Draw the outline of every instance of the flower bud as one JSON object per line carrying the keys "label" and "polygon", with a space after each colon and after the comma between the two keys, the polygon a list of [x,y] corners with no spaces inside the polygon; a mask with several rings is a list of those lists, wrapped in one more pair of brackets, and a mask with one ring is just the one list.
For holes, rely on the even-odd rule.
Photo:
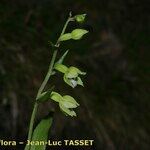
{"label": "flower bud", "polygon": [[73,36],[69,33],[65,33],[67,34],[62,34],[64,35],[60,36],[59,41],[63,41],[70,40],[72,37]]}
{"label": "flower bud", "polygon": [[72,39],[77,40],[81,39],[83,35],[87,34],[89,31],[82,29],[76,29],[72,31],[71,34]]}
{"label": "flower bud", "polygon": [[80,23],[84,22],[86,15],[87,14],[80,14],[82,15],[77,15],[74,17],[77,22]]}

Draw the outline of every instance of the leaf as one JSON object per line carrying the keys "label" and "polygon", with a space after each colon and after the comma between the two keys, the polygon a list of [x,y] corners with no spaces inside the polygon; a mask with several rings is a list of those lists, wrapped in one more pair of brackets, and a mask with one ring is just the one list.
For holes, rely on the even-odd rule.
{"label": "leaf", "polygon": [[[32,141],[43,141],[47,142],[48,138],[49,129],[50,129],[52,122],[52,118],[50,117],[46,119],[42,119],[40,123],[38,124],[33,133]],[[46,148],[46,144],[44,145],[35,145],[31,146],[30,150],[45,150]]]}
{"label": "leaf", "polygon": [[68,53],[69,51],[68,49],[61,57],[57,62],[57,63],[62,64],[63,63],[64,59]]}
{"label": "leaf", "polygon": [[[64,60],[64,59],[68,53],[69,51],[68,49],[61,57],[55,64],[62,64]],[[55,75],[56,73],[57,72],[53,70],[51,75]]]}
{"label": "leaf", "polygon": [[54,87],[53,85],[53,87],[48,90],[49,91],[43,92],[44,93],[40,94],[39,98],[38,96],[36,100],[38,101],[36,102],[43,102],[49,100],[50,98],[51,93]]}
{"label": "leaf", "polygon": [[[32,141],[43,141],[47,142],[48,138],[48,133],[52,123],[52,118],[50,117],[46,119],[44,119],[38,124],[33,133]],[[40,145],[36,146],[38,145],[34,145],[32,146],[31,146],[30,150],[44,150],[46,149],[46,145]]]}

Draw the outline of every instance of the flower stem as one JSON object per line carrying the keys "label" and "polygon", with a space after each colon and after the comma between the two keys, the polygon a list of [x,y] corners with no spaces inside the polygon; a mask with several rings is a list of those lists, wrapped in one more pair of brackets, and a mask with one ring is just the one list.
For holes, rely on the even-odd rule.
{"label": "flower stem", "polygon": [[[55,50],[53,54],[52,59],[50,64],[49,69],[46,75],[44,80],[41,85],[38,91],[37,97],[41,94],[44,89],[44,88],[46,85],[49,79],[52,72],[53,66],[56,58],[57,52],[57,50]],[[28,140],[31,140],[32,138],[33,128],[34,122],[38,107],[38,103],[35,101],[31,117],[30,123],[28,136]]]}
{"label": "flower stem", "polygon": [[[58,49],[60,45],[59,37],[55,45],[58,48],[54,50],[53,54],[49,67],[48,71],[38,91],[36,99],[38,98],[43,91],[52,73],[53,69],[53,68],[55,61],[57,55]],[[28,136],[28,140],[30,141],[32,140],[33,128],[36,115],[38,109],[38,105],[37,101],[35,101],[31,117],[30,122]],[[60,36],[64,34],[66,29],[69,22],[72,21],[71,15],[70,15],[67,20],[64,26],[60,35]],[[26,146],[25,150],[30,150],[30,146]]]}

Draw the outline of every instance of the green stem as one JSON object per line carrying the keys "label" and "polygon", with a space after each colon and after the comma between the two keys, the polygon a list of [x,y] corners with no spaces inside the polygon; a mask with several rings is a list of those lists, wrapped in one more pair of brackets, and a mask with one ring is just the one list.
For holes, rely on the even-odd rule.
{"label": "green stem", "polygon": [[[34,121],[37,110],[38,106],[38,105],[35,101],[34,105],[31,117],[30,123],[28,136],[28,140],[31,140],[33,128]],[[28,150],[30,148],[29,146]]]}
{"label": "green stem", "polygon": [[[37,97],[41,94],[44,89],[44,88],[46,85],[49,79],[52,72],[53,67],[56,57],[57,54],[57,50],[55,50],[53,54],[52,59],[50,64],[49,69],[46,75],[44,80],[41,85],[38,91]],[[39,103],[35,102],[31,117],[30,123],[29,127],[28,140],[31,140],[32,139],[33,127],[36,114],[38,106],[38,104]]]}
{"label": "green stem", "polygon": [[60,43],[59,39],[65,32],[66,29],[69,22],[74,20],[73,19],[73,17],[72,19],[70,15],[66,22],[64,26],[60,35],[60,36],[57,41],[55,45],[59,47]]}
{"label": "green stem", "polygon": [[[60,46],[60,43],[59,38],[61,37],[59,37],[55,45],[56,47],[57,45],[57,49],[54,50],[52,58],[50,63],[49,68],[44,80],[41,85],[38,91],[36,99],[38,98],[43,91],[52,73],[53,69],[53,68],[57,54],[59,46]],[[36,115],[38,108],[38,103],[35,101],[31,117],[29,128],[28,136],[28,140],[30,141],[32,140],[33,128]],[[72,21],[71,15],[70,15],[65,24],[60,35],[60,36],[64,34],[66,29],[69,22]],[[30,146],[26,146],[25,150],[30,150]]]}
{"label": "green stem", "polygon": [[56,58],[57,52],[59,50],[54,50],[54,51],[51,62],[50,63],[49,68],[44,80],[41,85],[38,91],[37,97],[36,98],[40,96],[40,95],[44,89],[51,75],[53,68],[54,63]]}

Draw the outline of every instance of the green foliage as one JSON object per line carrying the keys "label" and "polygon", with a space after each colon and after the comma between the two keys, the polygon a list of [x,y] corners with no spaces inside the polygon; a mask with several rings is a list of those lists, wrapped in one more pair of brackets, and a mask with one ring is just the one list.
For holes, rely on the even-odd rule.
{"label": "green foliage", "polygon": [[[47,142],[48,138],[49,129],[50,129],[52,123],[52,119],[50,116],[49,118],[43,119],[41,121],[37,126],[35,129],[33,133],[32,140],[33,141],[42,141]],[[46,148],[46,144],[42,145],[32,145],[30,148],[30,150],[45,150]]]}
{"label": "green foliage", "polygon": [[[60,58],[55,64],[62,64],[64,60],[64,59],[67,55],[69,51],[68,49]],[[53,75],[56,73],[53,69],[52,74]]]}
{"label": "green foliage", "polygon": [[63,63],[64,59],[68,53],[70,51],[67,50],[61,57],[61,58],[56,62],[60,64]]}
{"label": "green foliage", "polygon": [[46,91],[40,94],[40,95],[41,96],[37,97],[36,101],[37,99],[37,102],[44,102],[50,99],[50,97],[52,90],[54,87],[53,85],[53,87]]}

